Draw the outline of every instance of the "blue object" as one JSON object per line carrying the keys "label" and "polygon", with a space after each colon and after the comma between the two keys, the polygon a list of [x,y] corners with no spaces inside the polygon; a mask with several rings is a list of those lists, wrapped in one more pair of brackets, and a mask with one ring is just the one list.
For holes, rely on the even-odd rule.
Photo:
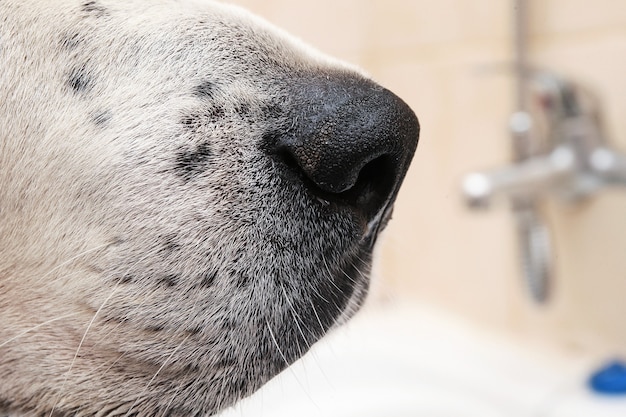
{"label": "blue object", "polygon": [[624,362],[616,360],[607,364],[592,374],[589,380],[589,386],[596,393],[608,395],[626,395],[626,365]]}

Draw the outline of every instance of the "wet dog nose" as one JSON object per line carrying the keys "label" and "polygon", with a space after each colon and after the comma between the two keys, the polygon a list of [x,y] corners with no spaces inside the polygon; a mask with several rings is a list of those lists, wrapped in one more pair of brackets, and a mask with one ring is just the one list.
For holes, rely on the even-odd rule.
{"label": "wet dog nose", "polygon": [[320,200],[348,205],[360,211],[370,220],[394,198],[407,170],[416,148],[419,134],[419,124],[414,112],[398,96],[368,80],[347,78],[340,81],[321,80],[301,87],[297,100],[297,113],[291,117],[296,122],[288,134],[280,135],[275,147],[283,161],[299,170],[311,190]]}

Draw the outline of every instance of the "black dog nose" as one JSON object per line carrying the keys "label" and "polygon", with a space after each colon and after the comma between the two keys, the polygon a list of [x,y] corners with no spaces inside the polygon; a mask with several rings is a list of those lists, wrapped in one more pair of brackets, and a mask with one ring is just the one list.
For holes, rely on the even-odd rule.
{"label": "black dog nose", "polygon": [[288,134],[280,135],[276,144],[276,148],[284,161],[300,170],[313,193],[321,200],[346,204],[362,211],[369,220],[394,198],[407,170],[416,148],[419,134],[419,124],[414,112],[398,96],[368,80],[344,77],[338,81],[326,79],[320,80],[301,86],[296,96],[298,110],[292,117],[296,122]]}

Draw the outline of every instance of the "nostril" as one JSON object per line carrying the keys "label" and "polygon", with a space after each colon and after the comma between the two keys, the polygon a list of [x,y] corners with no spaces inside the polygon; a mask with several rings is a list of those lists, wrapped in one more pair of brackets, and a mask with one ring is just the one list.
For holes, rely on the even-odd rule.
{"label": "nostril", "polygon": [[396,178],[396,167],[390,155],[382,155],[366,164],[359,172],[357,180],[353,186],[347,190],[337,194],[339,200],[358,208],[364,212],[368,218],[372,218],[384,205],[388,197],[392,194]]}
{"label": "nostril", "polygon": [[352,167],[353,174],[348,175],[357,179],[348,187],[338,192],[333,191],[322,185],[311,175],[303,167],[296,156],[287,148],[283,147],[275,151],[276,158],[291,172],[295,174],[317,201],[326,207],[332,203],[357,208],[368,218],[372,218],[384,205],[388,197],[392,194],[397,177],[397,164],[392,156],[387,154],[382,155],[366,163],[362,166]]}
{"label": "nostril", "polygon": [[304,174],[301,169],[295,156],[286,148],[280,148],[275,151],[276,157],[280,161],[293,172],[297,172],[300,174]]}

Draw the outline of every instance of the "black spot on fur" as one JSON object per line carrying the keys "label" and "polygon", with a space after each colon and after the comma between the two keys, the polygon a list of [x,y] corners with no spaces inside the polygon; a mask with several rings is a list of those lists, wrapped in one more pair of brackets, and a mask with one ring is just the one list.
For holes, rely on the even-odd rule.
{"label": "black spot on fur", "polygon": [[221,329],[226,331],[230,331],[235,330],[239,327],[239,324],[233,319],[232,319],[227,318],[222,321],[221,325]]}
{"label": "black spot on fur", "polygon": [[249,284],[250,282],[250,278],[248,275],[244,274],[237,274],[236,283],[236,285],[238,289],[242,289],[246,288]]}
{"label": "black spot on fur", "polygon": [[192,179],[195,176],[205,171],[210,167],[213,157],[213,153],[208,142],[204,142],[199,145],[193,150],[185,149],[179,151],[176,158],[175,170],[181,177],[187,181]]}
{"label": "black spot on fur", "polygon": [[264,118],[267,119],[275,119],[279,118],[284,115],[284,111],[282,107],[279,105],[275,103],[269,103],[264,105],[263,105],[261,109],[263,113]]}
{"label": "black spot on fur", "polygon": [[146,330],[154,332],[159,332],[164,330],[164,326],[162,325],[147,325],[145,328]]}
{"label": "black spot on fur", "polygon": [[176,236],[174,235],[168,235],[163,237],[163,241],[162,252],[169,254],[177,250],[180,246],[176,241]]}
{"label": "black spot on fur", "polygon": [[177,285],[179,280],[177,276],[175,275],[167,275],[159,279],[159,283],[168,287],[173,287]]}
{"label": "black spot on fur", "polygon": [[94,114],[92,118],[94,123],[98,126],[102,126],[107,125],[112,116],[111,112],[107,110],[104,110]]}
{"label": "black spot on fur", "polygon": [[225,116],[226,112],[224,108],[219,106],[210,106],[201,112],[197,112],[186,115],[181,118],[180,123],[185,129],[193,132],[197,132],[204,126],[217,121]]}
{"label": "black spot on fur", "polygon": [[187,375],[201,372],[203,368],[197,364],[192,364],[194,363],[190,364],[186,364],[183,368],[183,373]]}
{"label": "black spot on fur", "polygon": [[186,332],[191,335],[196,335],[202,332],[202,327],[199,325],[194,327],[188,328],[186,328],[185,331]]}
{"label": "black spot on fur", "polygon": [[217,273],[214,271],[208,271],[202,275],[200,282],[200,286],[207,288],[210,288],[214,284],[216,277]]}
{"label": "black spot on fur", "polygon": [[86,1],[81,4],[81,11],[87,14],[99,17],[106,15],[108,12],[106,8],[101,5],[96,1]]}
{"label": "black spot on fur", "polygon": [[119,279],[119,283],[122,284],[128,284],[133,282],[134,280],[134,278],[130,275],[125,275]]}
{"label": "black spot on fur", "polygon": [[219,106],[214,106],[210,108],[205,112],[205,114],[206,118],[210,121],[214,121],[224,116],[225,114],[225,109]]}
{"label": "black spot on fur", "polygon": [[[272,154],[277,151],[277,145],[279,141],[283,135],[283,132],[278,131],[274,130],[270,130],[263,133],[261,140],[258,145],[259,149],[265,153]],[[295,161],[292,161],[293,157],[288,154],[284,154],[286,155],[281,155],[282,160],[290,166],[297,165]]]}
{"label": "black spot on fur", "polygon": [[250,110],[250,105],[247,103],[240,103],[236,106],[235,110],[237,113],[239,115],[243,117],[247,116],[250,114],[251,108]]}
{"label": "black spot on fur", "polygon": [[81,66],[72,70],[68,76],[67,82],[71,89],[76,93],[82,93],[88,91],[91,87],[91,76],[86,69],[85,66]]}
{"label": "black spot on fur", "polygon": [[212,99],[214,96],[216,88],[213,82],[206,80],[208,81],[204,81],[195,87],[194,91],[195,95],[204,99]]}
{"label": "black spot on fur", "polygon": [[262,143],[268,146],[272,146],[275,145],[278,140],[281,136],[281,132],[275,131],[266,131],[268,132],[264,132],[262,136]]}
{"label": "black spot on fur", "polygon": [[62,37],[60,41],[60,45],[62,49],[69,50],[73,50],[77,48],[83,40],[82,36],[80,34],[76,33],[70,33],[72,34],[67,34]]}
{"label": "black spot on fur", "polygon": [[223,357],[225,358],[221,358],[216,364],[216,367],[219,369],[230,368],[235,367],[239,362],[235,358],[227,357]]}
{"label": "black spot on fur", "polygon": [[191,114],[183,117],[180,122],[186,130],[187,129],[192,130],[192,131],[196,131],[202,124],[202,120],[200,115],[198,114]]}
{"label": "black spot on fur", "polygon": [[128,322],[128,320],[129,319],[120,317],[114,316],[106,316],[100,320],[108,324],[117,325],[122,324]]}

